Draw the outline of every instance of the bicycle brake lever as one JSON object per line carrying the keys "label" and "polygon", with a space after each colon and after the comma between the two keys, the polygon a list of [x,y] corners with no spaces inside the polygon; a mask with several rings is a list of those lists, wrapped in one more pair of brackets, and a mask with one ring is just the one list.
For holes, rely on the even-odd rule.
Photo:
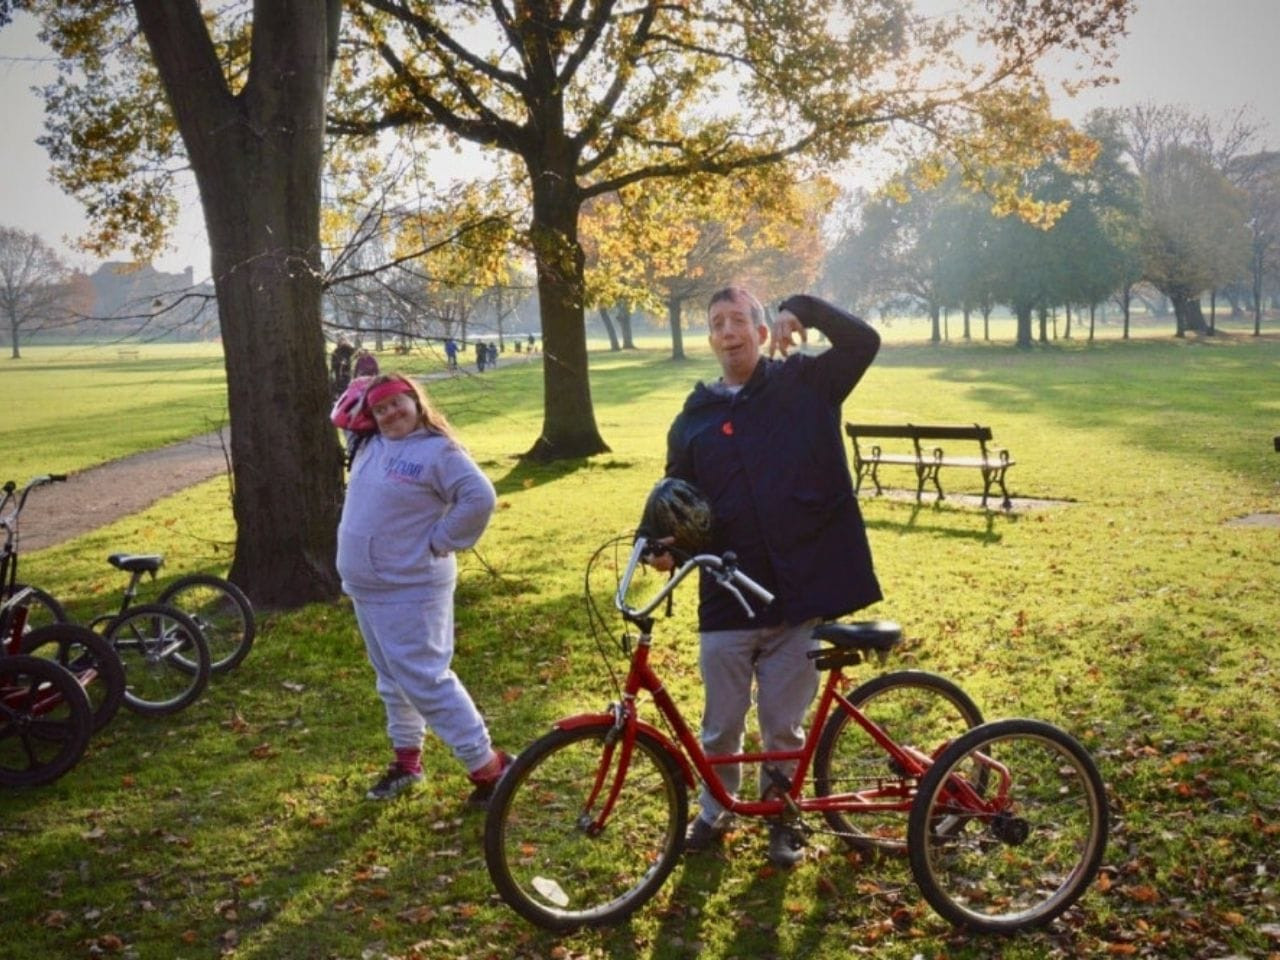
{"label": "bicycle brake lever", "polygon": [[720,575],[717,575],[717,579],[720,585],[735,597],[749,618],[754,619],[756,613],[739,590],[727,579],[721,579]]}

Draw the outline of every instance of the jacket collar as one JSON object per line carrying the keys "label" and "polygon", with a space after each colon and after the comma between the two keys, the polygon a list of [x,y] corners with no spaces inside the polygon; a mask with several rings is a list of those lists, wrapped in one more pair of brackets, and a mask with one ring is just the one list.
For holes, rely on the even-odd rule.
{"label": "jacket collar", "polygon": [[703,381],[699,381],[685,403],[685,411],[693,411],[708,406],[725,403],[731,400],[745,400],[760,389],[769,375],[769,370],[777,362],[761,357],[748,380],[735,395],[731,397]]}

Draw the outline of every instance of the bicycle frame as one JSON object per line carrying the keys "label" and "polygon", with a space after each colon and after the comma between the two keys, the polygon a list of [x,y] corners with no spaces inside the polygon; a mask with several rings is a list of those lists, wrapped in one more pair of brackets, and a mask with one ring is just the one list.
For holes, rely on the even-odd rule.
{"label": "bicycle frame", "polygon": [[[595,832],[603,829],[625,782],[636,737],[640,730],[655,738],[675,759],[689,786],[696,784],[695,771],[715,800],[731,813],[757,818],[832,811],[909,813],[915,796],[915,785],[935,759],[921,751],[899,745],[840,691],[850,682],[838,664],[829,668],[802,747],[792,751],[760,751],[708,756],[649,661],[654,621],[652,613],[694,569],[708,570],[745,605],[739,586],[768,603],[773,597],[722,558],[707,554],[690,557],[648,603],[639,609],[628,607],[624,597],[649,545],[643,538],[638,538],[615,597],[615,605],[626,621],[639,629],[624,685],[622,703],[612,704],[607,712],[574,716],[555,724],[565,729],[609,723],[613,728],[585,809],[592,811],[607,785],[604,803],[584,829]],[[824,796],[803,796],[813,754],[833,708],[843,710],[879,745],[900,775],[888,775],[872,789]],[[716,768],[740,763],[758,764],[767,770],[769,764],[796,763],[790,779],[775,769],[775,797],[758,800],[741,800],[728,794]],[[1003,808],[1009,772],[993,761],[988,761],[999,773],[999,787],[986,799],[960,781],[953,785],[954,800],[976,816],[990,815]],[[675,735],[676,742],[638,716],[638,697],[647,692]],[[620,742],[622,748],[614,767],[614,753]]]}
{"label": "bicycle frame", "polygon": [[[16,605],[22,597],[13,595],[17,579],[19,550],[18,537],[19,518],[31,491],[35,488],[49,483],[65,481],[67,476],[60,474],[49,474],[35,477],[19,492],[14,481],[7,481],[0,490],[4,493],[0,501],[0,528],[4,533],[4,541],[0,549],[0,600],[5,601],[0,607],[0,637],[13,633],[12,652],[17,652],[16,646],[24,626],[25,610],[21,607],[16,607],[18,622],[12,626],[9,622]],[[11,503],[13,508],[6,512]]]}
{"label": "bicycle frame", "polygon": [[[52,474],[35,477],[19,492],[14,481],[7,481],[1,489],[4,495],[0,500],[0,527],[4,532],[4,541],[0,548],[0,656],[21,654],[28,611],[22,601],[32,593],[32,588],[26,587],[15,592],[18,568],[18,522],[27,498],[34,488],[48,483],[65,481],[66,475]],[[61,695],[51,689],[31,705],[32,714],[44,714],[61,702]],[[98,676],[97,670],[91,666],[73,673],[81,687],[86,686]],[[12,705],[13,694],[7,694],[6,704]],[[4,513],[12,503],[12,509]]]}

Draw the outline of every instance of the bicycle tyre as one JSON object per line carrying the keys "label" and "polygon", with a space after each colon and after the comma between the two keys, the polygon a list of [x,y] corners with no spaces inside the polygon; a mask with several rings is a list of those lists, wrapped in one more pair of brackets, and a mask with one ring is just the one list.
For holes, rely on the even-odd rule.
{"label": "bicycle tyre", "polygon": [[[124,699],[125,687],[125,672],[119,657],[111,644],[88,628],[70,623],[45,625],[23,636],[21,652],[26,655],[39,656],[55,661],[74,675],[88,698],[92,713],[94,734],[104,728],[117,713]],[[91,679],[86,679],[86,669],[95,671]]]}
{"label": "bicycle tyre", "polygon": [[559,931],[618,923],[647,902],[659,889],[682,855],[688,812],[687,787],[678,763],[658,740],[643,732],[638,734],[624,786],[603,830],[591,836],[582,826],[592,815],[584,809],[601,764],[603,747],[615,728],[604,722],[596,726],[553,730],[522,752],[500,782],[489,803],[484,836],[485,862],[501,898],[523,917],[544,929]]}
{"label": "bicycle tyre", "polygon": [[[1106,850],[1108,811],[1104,784],[1092,758],[1079,742],[1059,728],[1039,720],[1011,719],[991,722],[971,730],[948,747],[922,779],[911,813],[908,830],[911,871],[924,897],[937,912],[954,925],[985,932],[1008,933],[1043,925],[1060,915],[1080,898],[1094,879]],[[1009,773],[1007,802],[999,802],[996,814],[975,815],[974,807],[957,794],[961,783],[972,783],[974,769],[988,769],[993,758]],[[979,792],[985,804],[998,803],[1001,777],[991,776],[987,787]],[[961,825],[942,836],[931,828],[940,816]]]}
{"label": "bicycle tyre", "polygon": [[256,621],[252,605],[241,589],[229,581],[211,574],[193,574],[178,578],[160,594],[158,602],[188,614],[202,631],[210,652],[212,672],[216,674],[228,672],[236,667],[248,656],[256,636]]}
{"label": "bicycle tyre", "polygon": [[16,787],[40,786],[58,779],[77,764],[87,749],[92,729],[92,717],[88,699],[74,676],[56,663],[46,658],[15,654],[0,657],[0,785]]}
{"label": "bicycle tyre", "polygon": [[26,589],[31,591],[20,605],[28,610],[24,630],[25,634],[44,626],[69,622],[70,619],[61,603],[43,589],[26,584],[16,583],[11,595],[15,595],[22,590]]}
{"label": "bicycle tyre", "polygon": [[210,658],[208,648],[200,629],[190,617],[174,608],[157,604],[133,606],[113,618],[105,630],[106,639],[114,648],[124,667],[126,683],[124,705],[139,715],[156,716],[174,714],[197,700],[208,684],[210,673]]}
{"label": "bicycle tyre", "polygon": [[[978,706],[957,684],[942,676],[924,671],[904,670],[878,675],[855,689],[847,698],[902,746],[910,745],[936,758],[950,741],[984,721]],[[837,704],[824,726],[814,758],[814,791],[818,797],[871,789],[890,784],[908,798],[917,783],[898,775],[888,754],[853,720],[852,715]],[[853,849],[902,854],[906,853],[908,810],[878,812],[826,811],[823,818]]]}

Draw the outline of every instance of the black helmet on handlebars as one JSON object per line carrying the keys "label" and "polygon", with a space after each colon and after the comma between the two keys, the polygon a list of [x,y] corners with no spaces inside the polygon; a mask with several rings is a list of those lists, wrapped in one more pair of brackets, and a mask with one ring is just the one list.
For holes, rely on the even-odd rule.
{"label": "black helmet on handlebars", "polygon": [[637,535],[656,540],[671,538],[671,546],[682,552],[691,554],[705,551],[710,543],[712,524],[712,505],[697,488],[683,480],[669,477],[660,481],[654,486],[646,502]]}

